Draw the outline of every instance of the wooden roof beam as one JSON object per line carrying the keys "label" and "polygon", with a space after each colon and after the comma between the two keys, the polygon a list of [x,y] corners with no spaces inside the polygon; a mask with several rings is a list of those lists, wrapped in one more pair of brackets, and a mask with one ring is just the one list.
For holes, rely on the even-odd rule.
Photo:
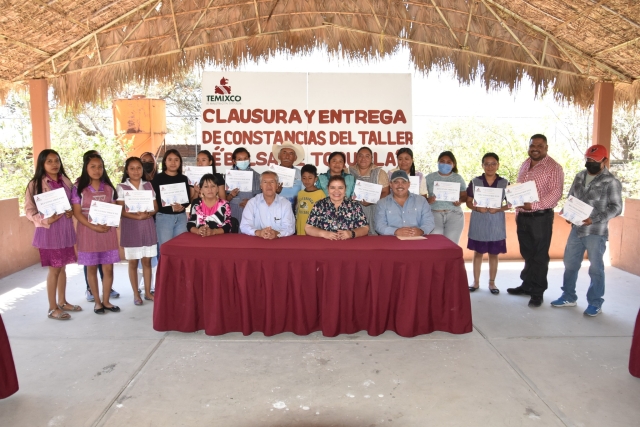
{"label": "wooden roof beam", "polygon": [[614,46],[609,48],[604,49],[594,53],[594,56],[598,56],[626,47],[635,43],[637,43],[640,41],[640,37],[637,37],[633,39]]}
{"label": "wooden roof beam", "polygon": [[431,0],[431,2],[433,6],[438,13],[441,19],[447,27],[454,38],[459,47],[463,46],[449,23],[440,9],[437,5],[436,6],[435,0]]}
{"label": "wooden roof beam", "polygon": [[[261,33],[262,33],[262,31],[260,21],[259,8],[258,10],[257,0],[254,0],[254,7],[256,15],[256,20],[258,28],[258,32]],[[210,1],[209,6],[211,3]],[[208,6],[207,7],[208,9]],[[194,28],[195,30],[195,27]]]}
{"label": "wooden roof beam", "polygon": [[180,50],[181,45],[178,31],[174,8],[173,4],[173,0],[170,0],[170,5],[173,23],[174,27],[177,46]]}
{"label": "wooden roof beam", "polygon": [[43,7],[43,8],[60,16],[71,23],[78,25],[89,30],[90,30],[89,24],[85,24],[71,17],[66,13],[50,6],[50,5],[45,2],[41,0],[33,0],[33,2]]}
{"label": "wooden roof beam", "polygon": [[52,55],[51,54],[38,48],[18,40],[16,40],[7,36],[0,34],[0,42],[2,42],[12,44],[28,49],[41,55],[44,56],[50,57]]}
{"label": "wooden roof beam", "polygon": [[524,18],[492,0],[481,0],[490,3],[498,9],[524,24],[530,28],[547,37],[562,51],[566,54],[568,58],[574,65],[576,65],[575,61],[565,52],[569,50],[586,61],[590,62],[603,71],[614,75],[624,82],[630,83],[635,79],[632,77],[624,74],[605,63],[592,57],[579,49],[566,42],[561,41],[549,32],[534,24]]}
{"label": "wooden roof beam", "polygon": [[[104,62],[106,65],[109,61],[115,54],[123,45],[136,31],[142,24],[149,15],[154,11],[157,6],[162,0],[153,0],[157,3],[155,7],[150,8],[147,12],[132,30],[127,34],[119,45],[107,58]],[[178,43],[178,47],[180,46]]]}
{"label": "wooden roof beam", "polygon": [[500,23],[502,27],[506,29],[516,41],[526,52],[534,62],[536,65],[540,65],[538,60],[522,42],[517,36],[511,29],[507,23],[489,6],[485,0],[481,0],[485,6],[494,16]]}
{"label": "wooden roof beam", "polygon": [[34,66],[29,68],[11,81],[16,82],[21,81],[21,78],[49,63],[51,59],[55,59],[66,53],[79,45],[100,32],[113,26],[121,21],[152,3],[157,2],[157,0],[148,0],[126,13],[113,20],[90,33],[53,55],[49,58],[42,61]]}
{"label": "wooden roof beam", "polygon": [[[183,48],[187,45],[186,44],[204,16],[209,9],[214,0],[210,0],[206,8],[202,10],[200,15],[195,24],[188,35],[185,39],[182,45],[182,49]],[[260,28],[260,24],[258,19],[258,25]],[[255,0],[254,0],[254,4],[255,4]],[[257,8],[256,11],[257,13]]]}
{"label": "wooden roof beam", "polygon": [[475,0],[470,4],[469,14],[464,42],[461,48],[468,49],[468,40],[470,32],[470,28],[471,22],[475,7],[478,2],[479,1]]}

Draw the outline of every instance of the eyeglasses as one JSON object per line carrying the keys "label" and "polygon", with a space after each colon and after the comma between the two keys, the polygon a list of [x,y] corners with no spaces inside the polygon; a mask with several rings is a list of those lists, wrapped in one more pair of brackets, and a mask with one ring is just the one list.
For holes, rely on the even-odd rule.
{"label": "eyeglasses", "polygon": [[499,164],[494,162],[492,163],[484,163],[483,166],[488,167],[495,167]]}

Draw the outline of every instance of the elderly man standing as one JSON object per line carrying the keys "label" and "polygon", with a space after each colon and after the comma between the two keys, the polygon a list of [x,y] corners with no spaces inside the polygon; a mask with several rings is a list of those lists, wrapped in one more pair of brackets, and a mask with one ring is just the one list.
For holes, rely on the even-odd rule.
{"label": "elderly man standing", "polygon": [[429,205],[424,197],[409,192],[410,182],[409,177],[405,171],[399,170],[392,173],[390,181],[392,192],[377,203],[375,217],[375,225],[377,233],[381,235],[395,235],[401,237],[411,237],[429,234],[435,227],[434,219]]}
{"label": "elderly man standing", "polygon": [[578,173],[575,178],[568,194],[593,207],[591,214],[580,226],[573,225],[565,248],[564,257],[565,270],[563,279],[562,296],[550,304],[555,307],[567,307],[576,306],[577,295],[575,291],[578,274],[586,250],[590,262],[589,275],[591,280],[587,294],[588,306],[584,314],[593,317],[599,314],[604,301],[603,297],[605,289],[605,274],[603,258],[608,237],[608,222],[622,213],[621,183],[609,171],[604,164],[608,157],[607,148],[601,145],[592,145],[585,153],[586,169]]}
{"label": "elderly man standing", "polygon": [[517,207],[516,212],[517,232],[521,254],[525,262],[525,266],[521,273],[522,284],[514,288],[508,288],[507,293],[515,295],[530,295],[529,307],[539,307],[543,301],[543,295],[548,286],[547,276],[549,260],[549,249],[551,240],[554,216],[554,209],[563,194],[564,173],[562,167],[547,154],[548,146],[546,137],[541,134],[535,134],[530,138],[528,151],[529,157],[522,165],[519,171],[517,183],[522,183],[535,180],[539,201],[532,203],[525,203],[523,207]]}
{"label": "elderly man standing", "polygon": [[260,186],[262,193],[257,195],[248,201],[244,209],[240,226],[240,232],[244,234],[260,237],[266,239],[273,239],[281,237],[289,236],[295,233],[295,221],[291,205],[288,200],[276,193],[278,185],[278,177],[276,173],[271,171],[266,171],[261,174],[260,181]]}
{"label": "elderly man standing", "polygon": [[296,145],[289,141],[286,141],[282,144],[272,146],[272,153],[279,161],[281,167],[295,169],[295,177],[292,187],[283,187],[282,183],[279,184],[277,188],[277,193],[291,202],[294,211],[297,204],[297,195],[302,188],[301,171],[294,166],[304,161],[305,153],[303,147],[299,145]]}

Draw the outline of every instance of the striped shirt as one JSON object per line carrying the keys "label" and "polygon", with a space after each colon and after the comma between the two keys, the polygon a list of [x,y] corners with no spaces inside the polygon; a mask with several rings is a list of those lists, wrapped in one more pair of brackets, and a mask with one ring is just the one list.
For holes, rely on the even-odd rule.
{"label": "striped shirt", "polygon": [[539,162],[535,166],[531,167],[531,158],[528,158],[522,165],[519,171],[517,182],[522,183],[529,181],[535,181],[538,194],[539,201],[532,203],[532,207],[531,211],[527,211],[521,208],[516,208],[516,213],[523,212],[532,212],[554,208],[562,197],[564,180],[564,173],[562,167],[557,162],[547,155]]}
{"label": "striped shirt", "polygon": [[580,226],[572,225],[576,230],[579,237],[591,235],[599,235],[608,236],[608,221],[621,214],[622,208],[621,182],[612,175],[607,168],[605,168],[586,186],[586,181],[587,173],[586,169],[577,174],[568,193],[569,196],[573,196],[593,207],[593,210],[590,216],[592,224],[587,226]]}

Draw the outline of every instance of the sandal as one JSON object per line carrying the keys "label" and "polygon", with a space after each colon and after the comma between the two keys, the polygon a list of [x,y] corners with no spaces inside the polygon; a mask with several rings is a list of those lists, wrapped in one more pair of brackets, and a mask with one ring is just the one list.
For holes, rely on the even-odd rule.
{"label": "sandal", "polygon": [[143,305],[143,300],[141,299],[135,299],[134,297],[134,305],[139,306]]}
{"label": "sandal", "polygon": [[100,315],[105,314],[105,309],[103,305],[101,308],[96,309],[94,305],[94,313]]}
{"label": "sandal", "polygon": [[68,320],[72,317],[67,313],[61,310],[60,308],[60,310],[57,314],[53,314],[57,312],[56,311],[55,309],[48,311],[48,318],[50,318],[56,320]]}
{"label": "sandal", "polygon": [[[82,307],[78,305],[73,305],[67,302],[63,303],[65,304],[59,305],[58,306],[59,310],[75,312],[82,311]],[[67,308],[67,306],[69,306],[72,308]]]}
{"label": "sandal", "polygon": [[[479,285],[477,286],[469,286],[469,291],[471,292],[475,292],[478,288],[479,290]],[[475,282],[474,283],[475,285]]]}
{"label": "sandal", "polygon": [[146,300],[150,301],[154,301],[154,297],[149,297],[145,295],[144,298]]}
{"label": "sandal", "polygon": [[[489,280],[489,286],[490,292],[495,295],[496,295],[500,293],[500,291],[499,289],[495,287],[495,280]],[[492,289],[491,287],[492,283],[494,287]]]}
{"label": "sandal", "polygon": [[103,304],[103,309],[106,310],[113,312],[120,312],[120,308],[119,307],[114,305],[110,307],[104,306]]}

